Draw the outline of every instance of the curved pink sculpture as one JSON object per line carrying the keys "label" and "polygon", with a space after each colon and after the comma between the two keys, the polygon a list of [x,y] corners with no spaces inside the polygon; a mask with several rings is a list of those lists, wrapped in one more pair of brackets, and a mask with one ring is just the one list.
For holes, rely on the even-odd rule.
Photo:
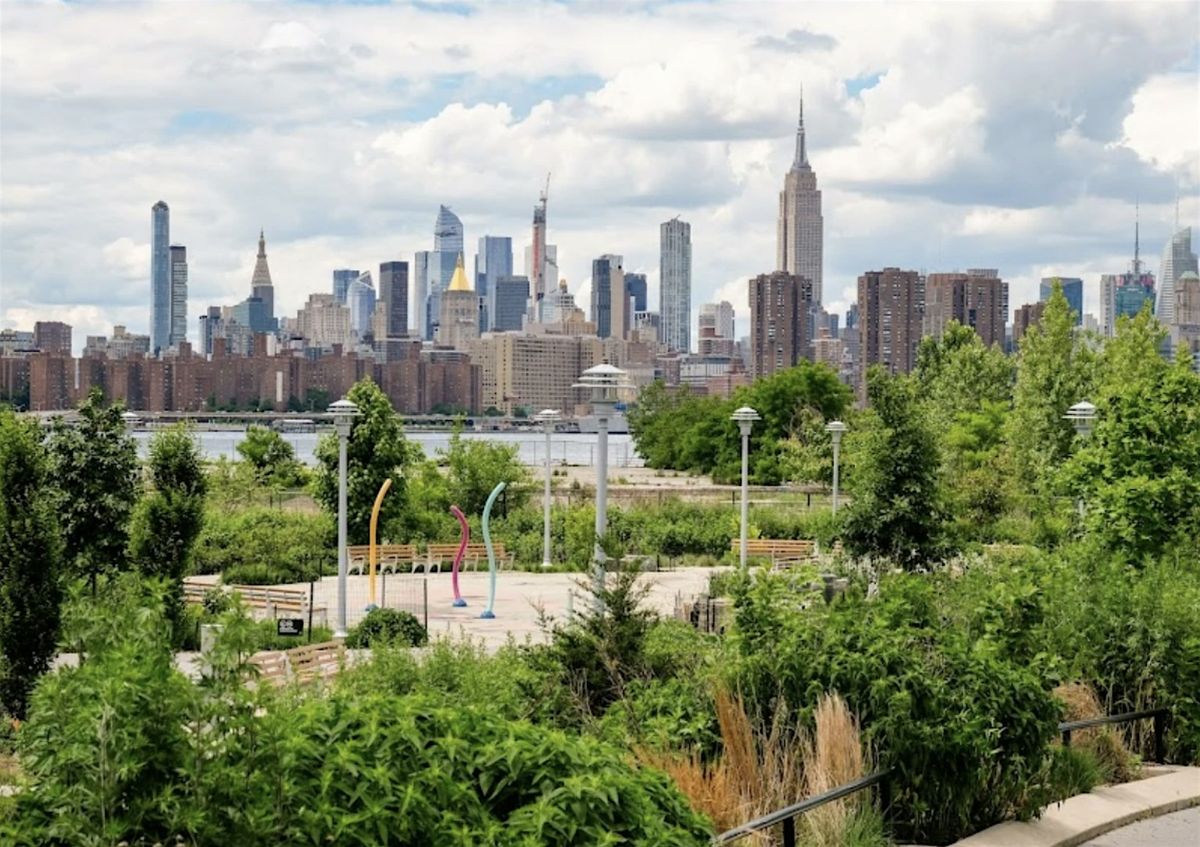
{"label": "curved pink sculpture", "polygon": [[452,588],[454,596],[453,607],[465,607],[468,603],[461,597],[458,580],[459,569],[469,542],[469,527],[466,517],[456,505],[452,505],[449,510],[459,521],[461,529],[461,541],[452,566]]}

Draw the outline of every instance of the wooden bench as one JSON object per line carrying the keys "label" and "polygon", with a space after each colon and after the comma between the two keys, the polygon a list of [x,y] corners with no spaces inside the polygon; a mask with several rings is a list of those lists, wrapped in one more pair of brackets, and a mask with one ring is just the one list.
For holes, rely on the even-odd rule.
{"label": "wooden bench", "polygon": [[[251,609],[264,611],[268,617],[279,617],[279,612],[307,615],[309,611],[309,591],[301,589],[282,588],[273,586],[243,585],[227,585],[229,592],[239,594],[243,603]],[[326,619],[327,611],[325,605],[313,605],[311,610],[314,616],[320,618],[323,624]]]}
{"label": "wooden bench", "polygon": [[[446,544],[432,543],[427,546],[424,561],[414,560],[411,572],[416,573],[422,567],[426,573],[439,572],[444,568],[451,567],[460,544]],[[481,543],[468,543],[460,570],[477,569],[487,564],[487,554],[485,545]],[[498,570],[511,569],[513,556],[506,551],[503,543],[495,542],[493,546]]]}
{"label": "wooden bench", "polygon": [[330,641],[293,648],[287,651],[287,657],[293,678],[301,682],[307,682],[317,679],[325,679],[336,675],[344,663],[345,649],[341,641]]}
{"label": "wooden bench", "polygon": [[279,687],[293,681],[304,683],[319,679],[326,679],[335,675],[344,663],[345,649],[341,641],[331,641],[297,647],[284,651],[265,651],[257,653],[248,661],[259,669],[258,680]]}
{"label": "wooden bench", "polygon": [[[410,566],[418,560],[415,544],[376,544],[378,573],[395,572],[401,566]],[[369,545],[355,545],[347,548],[348,564],[348,573],[364,574],[369,572]]]}
{"label": "wooden bench", "polygon": [[207,594],[212,590],[219,590],[220,586],[215,584],[196,582],[185,579],[183,582],[183,593],[185,603],[202,605]]}
{"label": "wooden bench", "polygon": [[[816,554],[816,544],[813,540],[793,539],[747,539],[747,554],[749,558],[769,558],[773,565],[796,562],[813,558]],[[736,555],[740,553],[740,539],[732,539],[730,551]]]}

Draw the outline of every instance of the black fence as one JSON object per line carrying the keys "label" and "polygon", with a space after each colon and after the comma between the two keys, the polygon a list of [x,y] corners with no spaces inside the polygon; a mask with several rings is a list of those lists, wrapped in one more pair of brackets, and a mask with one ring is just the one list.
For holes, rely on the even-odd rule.
{"label": "black fence", "polygon": [[[888,780],[892,773],[891,769],[883,769],[778,810],[717,835],[713,840],[714,845],[729,844],[756,833],[778,826],[782,827],[782,845],[792,847],[796,844],[796,820],[799,816],[820,806],[875,786],[879,787],[881,808],[886,812],[889,805]],[[1166,758],[1165,736],[1169,710],[1164,707],[1101,717],[1060,723],[1058,727],[1064,746],[1070,746],[1073,732],[1101,726],[1120,724],[1149,719],[1153,721],[1154,745],[1154,761],[1162,763]]]}
{"label": "black fence", "polygon": [[877,771],[853,781],[846,783],[787,807],[780,809],[716,836],[713,841],[714,845],[729,844],[758,832],[777,826],[782,826],[782,842],[785,847],[796,847],[796,817],[827,803],[838,800],[874,786],[880,786],[881,806],[887,808],[887,779],[892,771],[886,769]]}
{"label": "black fence", "polygon": [[1073,731],[1103,726],[1126,723],[1146,719],[1153,719],[1153,733],[1154,761],[1160,763],[1164,762],[1166,755],[1165,739],[1166,725],[1169,715],[1169,710],[1165,708],[1158,708],[1061,723],[1058,727],[1064,746],[1070,747]]}

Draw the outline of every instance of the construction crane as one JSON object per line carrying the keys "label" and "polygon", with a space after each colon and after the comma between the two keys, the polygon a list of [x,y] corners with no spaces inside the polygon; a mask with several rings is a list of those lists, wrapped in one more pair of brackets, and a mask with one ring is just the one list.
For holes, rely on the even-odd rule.
{"label": "construction crane", "polygon": [[539,199],[544,213],[547,206],[550,180],[551,175],[548,171],[544,190],[540,194]]}

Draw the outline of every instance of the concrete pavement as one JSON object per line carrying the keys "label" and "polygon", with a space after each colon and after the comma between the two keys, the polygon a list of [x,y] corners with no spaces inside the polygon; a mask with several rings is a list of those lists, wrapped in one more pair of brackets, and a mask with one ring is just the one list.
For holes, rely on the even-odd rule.
{"label": "concrete pavement", "polygon": [[1143,847],[1148,844],[1157,847],[1197,847],[1200,843],[1200,807],[1195,807],[1190,809],[1143,821],[1118,829],[1098,838],[1085,843],[1085,847]]}

